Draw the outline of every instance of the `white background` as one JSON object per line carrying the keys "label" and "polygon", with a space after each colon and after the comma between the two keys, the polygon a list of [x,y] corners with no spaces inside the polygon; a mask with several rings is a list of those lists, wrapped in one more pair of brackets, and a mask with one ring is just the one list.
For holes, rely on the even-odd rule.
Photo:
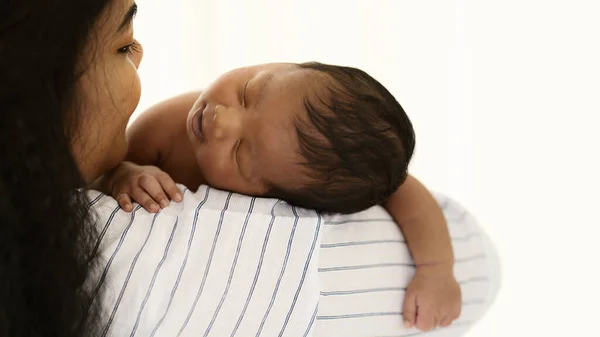
{"label": "white background", "polygon": [[200,89],[223,72],[239,66],[275,61],[317,61],[360,67],[381,81],[398,99],[412,119],[417,133],[417,148],[411,172],[431,188],[456,198],[474,213],[496,244],[503,264],[502,291],[489,313],[468,336],[600,336],[599,318],[600,310],[600,240],[600,199],[600,118],[600,3],[596,1],[533,1],[519,0],[485,1],[410,1],[392,0],[328,1],[138,0],[140,9],[136,24],[137,36],[145,46],[146,55],[140,70],[144,90],[138,113],[157,101],[189,90]]}

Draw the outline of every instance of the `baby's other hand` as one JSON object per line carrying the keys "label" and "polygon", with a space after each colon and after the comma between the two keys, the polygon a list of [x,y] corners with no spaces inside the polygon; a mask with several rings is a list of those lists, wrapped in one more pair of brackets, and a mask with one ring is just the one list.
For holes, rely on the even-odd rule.
{"label": "baby's other hand", "polygon": [[123,162],[115,169],[106,175],[103,190],[114,197],[118,202],[121,208],[128,212],[133,210],[132,200],[142,205],[148,212],[155,213],[161,209],[167,207],[170,199],[180,202],[183,198],[181,192],[172,179],[168,174],[157,167],[153,166],[140,166],[130,162]]}
{"label": "baby's other hand", "polygon": [[453,270],[452,266],[444,265],[417,266],[416,274],[407,289],[403,306],[404,326],[409,329],[414,326],[420,330],[427,331],[435,328],[439,326],[443,327],[447,327],[460,316],[462,304],[461,293],[460,287],[453,274]]}

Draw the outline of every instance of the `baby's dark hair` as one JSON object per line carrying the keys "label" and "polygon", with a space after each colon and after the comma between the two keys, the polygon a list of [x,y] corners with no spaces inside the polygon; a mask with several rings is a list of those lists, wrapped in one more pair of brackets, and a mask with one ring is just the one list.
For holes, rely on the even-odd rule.
{"label": "baby's dark hair", "polygon": [[412,124],[402,107],[385,87],[365,72],[356,68],[330,65],[314,62],[298,64],[300,68],[312,71],[320,78],[325,80],[324,89],[305,97],[303,101],[309,122],[299,119],[296,124],[301,156],[304,160],[303,164],[310,176],[311,180],[300,188],[276,186],[269,192],[270,196],[279,198],[301,207],[315,209],[319,211],[337,213],[350,213],[357,212],[382,203],[389,198],[406,179],[408,172],[408,166],[415,147],[415,136]]}

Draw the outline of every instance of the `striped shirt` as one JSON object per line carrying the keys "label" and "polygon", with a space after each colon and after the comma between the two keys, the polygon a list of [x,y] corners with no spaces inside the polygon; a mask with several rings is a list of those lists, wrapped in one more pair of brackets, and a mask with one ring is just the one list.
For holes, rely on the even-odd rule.
{"label": "striped shirt", "polygon": [[[105,286],[102,301],[107,316],[102,336],[414,336],[420,331],[402,328],[401,308],[405,289],[414,274],[414,265],[398,227],[380,206],[353,215],[326,215],[295,207],[279,200],[248,197],[203,186],[196,192],[185,191],[184,201],[170,206],[157,214],[148,213],[138,205],[132,213],[122,211],[114,199],[92,191],[89,196],[99,224],[100,237],[96,247],[103,265],[89,280],[94,290]],[[448,221],[456,259],[455,273],[463,290],[463,315],[451,328],[430,332],[424,336],[456,336],[480,317],[490,300],[491,288],[489,262],[481,238],[482,234],[470,215],[458,205],[445,197],[438,196]]]}

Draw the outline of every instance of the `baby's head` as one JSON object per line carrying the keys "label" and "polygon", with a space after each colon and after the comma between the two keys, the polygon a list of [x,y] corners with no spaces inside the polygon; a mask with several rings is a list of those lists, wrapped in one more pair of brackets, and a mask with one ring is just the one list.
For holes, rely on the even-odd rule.
{"label": "baby's head", "polygon": [[330,212],[350,213],[362,210],[386,200],[406,178],[408,165],[414,149],[415,137],[411,123],[399,103],[380,83],[364,72],[354,68],[312,63],[298,64],[271,64],[237,69],[224,75],[212,84],[199,98],[188,118],[189,132],[199,166],[207,182],[215,187],[252,195],[278,197],[299,206]]}
{"label": "baby's head", "polygon": [[304,187],[291,189],[286,186],[277,186],[271,191],[272,195],[302,206],[335,212],[346,213],[359,211],[384,201],[393,193],[406,178],[408,165],[415,147],[415,137],[411,122],[398,102],[380,83],[363,71],[355,68],[328,65],[317,63],[305,63],[298,66],[312,72],[314,91],[307,94],[303,101],[307,118],[298,121],[297,130],[301,154],[304,159],[302,163],[310,177]]}

